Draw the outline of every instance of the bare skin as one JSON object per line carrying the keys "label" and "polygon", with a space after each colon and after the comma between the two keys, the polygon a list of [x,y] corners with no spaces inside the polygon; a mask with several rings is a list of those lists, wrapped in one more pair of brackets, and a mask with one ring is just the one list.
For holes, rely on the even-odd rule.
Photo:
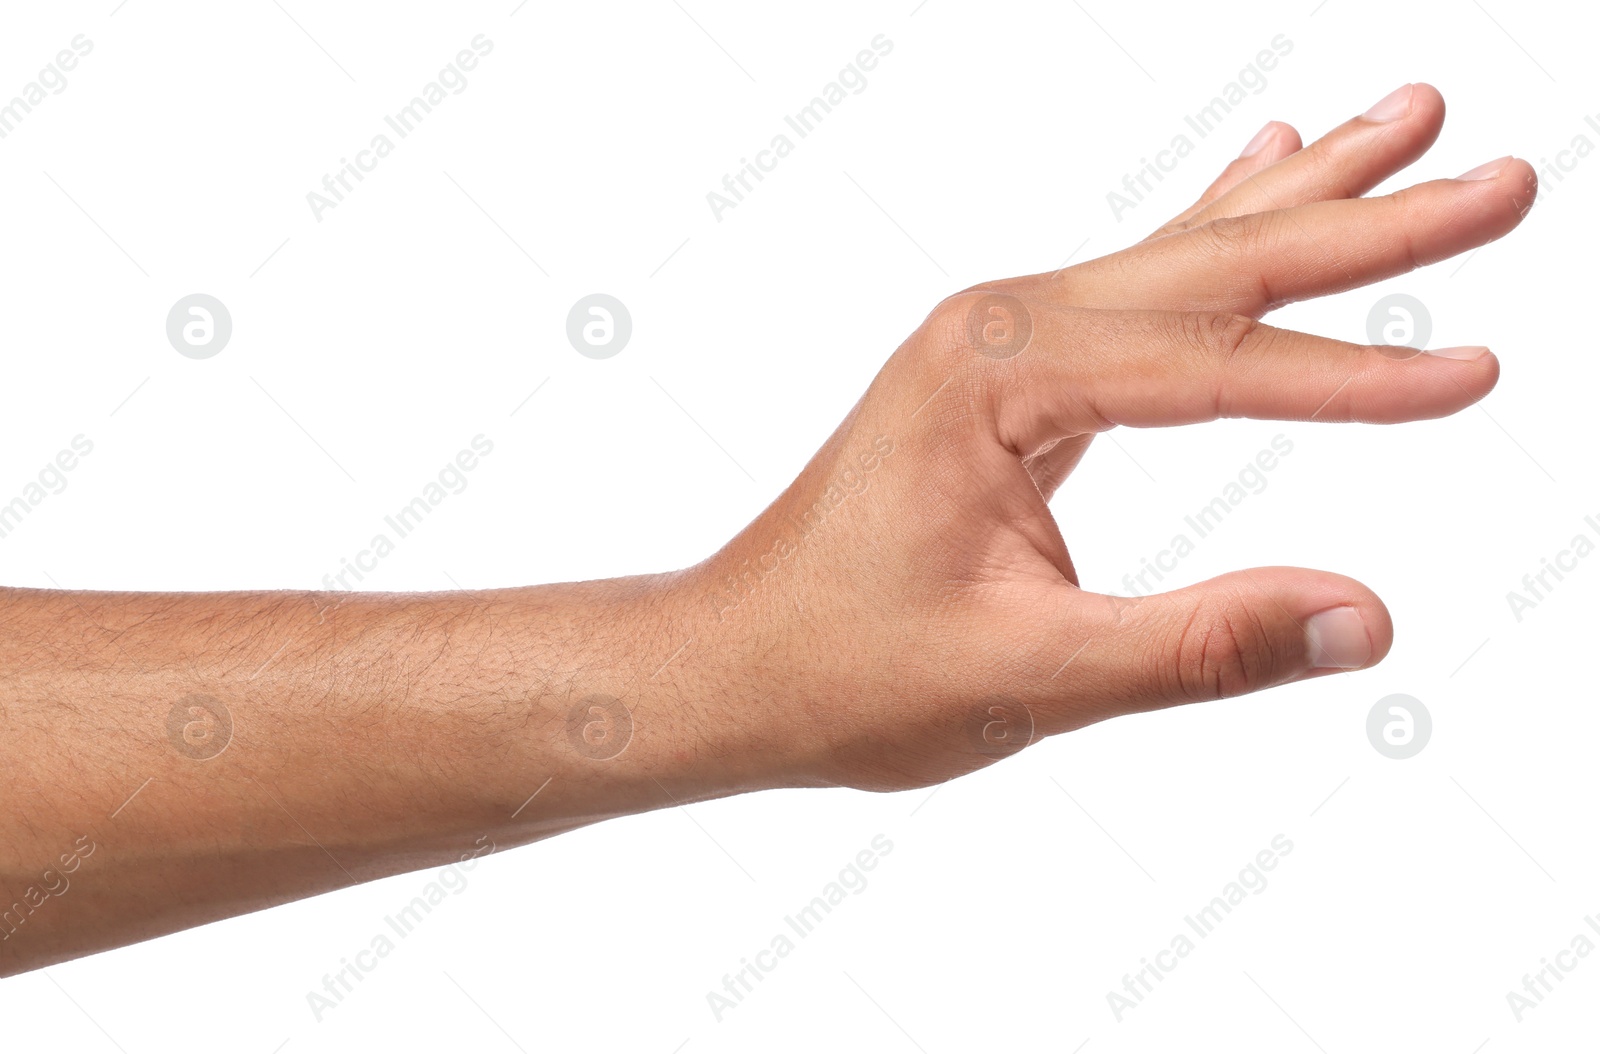
{"label": "bare skin", "polygon": [[930,785],[978,769],[1043,738],[1117,715],[1240,694],[1380,661],[1393,643],[1389,614],[1371,590],[1340,574],[1287,567],[1256,568],[1133,601],[1083,591],[1048,501],[1100,431],[1244,418],[1392,423],[1449,415],[1483,398],[1497,381],[1498,361],[1484,348],[1412,356],[1276,329],[1257,321],[1274,306],[1362,286],[1477,247],[1513,230],[1535,199],[1534,170],[1518,159],[1371,199],[1360,196],[1425,153],[1443,125],[1443,101],[1431,86],[1412,85],[1306,148],[1289,125],[1272,124],[1190,209],[1132,248],[1058,272],[987,283],[944,300],[895,352],[849,416],[776,502],[712,558],[675,574],[539,587],[418,595],[314,593],[136,594],[8,590],[0,598],[0,727],[8,754],[0,795],[0,976],[381,877],[520,845],[615,816],[765,788],[840,785],[883,791]]}

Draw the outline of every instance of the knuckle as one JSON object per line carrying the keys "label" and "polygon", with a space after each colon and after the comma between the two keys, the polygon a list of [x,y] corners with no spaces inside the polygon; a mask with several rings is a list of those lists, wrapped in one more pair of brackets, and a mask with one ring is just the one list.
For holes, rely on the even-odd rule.
{"label": "knuckle", "polygon": [[1342,200],[1362,197],[1365,192],[1354,180],[1356,174],[1349,169],[1349,141],[1322,139],[1304,147],[1297,156],[1302,166],[1307,186],[1314,188],[1319,200]]}
{"label": "knuckle", "polygon": [[1212,354],[1224,365],[1230,364],[1253,345],[1264,333],[1264,327],[1256,318],[1243,314],[1224,312],[1201,314],[1199,324],[1202,330],[1201,346]]}
{"label": "knuckle", "polygon": [[967,351],[969,318],[988,294],[976,288],[947,296],[934,306],[912,337],[901,349],[901,354],[908,357],[919,367],[942,377],[958,371],[970,356]]}
{"label": "knuckle", "polygon": [[1200,608],[1186,621],[1172,654],[1177,665],[1174,675],[1182,697],[1189,701],[1210,701],[1246,694],[1266,686],[1275,663],[1272,639],[1261,619],[1243,604],[1228,604]]}
{"label": "knuckle", "polygon": [[1418,215],[1425,206],[1416,187],[1405,187],[1387,196],[1389,216],[1387,227],[1394,235],[1400,246],[1400,259],[1407,270],[1417,270],[1428,262],[1419,256],[1413,232]]}
{"label": "knuckle", "polygon": [[1416,187],[1412,186],[1399,188],[1384,196],[1380,200],[1384,201],[1392,214],[1390,218],[1391,222],[1400,222],[1407,218],[1419,204],[1420,200]]}
{"label": "knuckle", "polygon": [[942,347],[957,347],[966,341],[967,319],[989,293],[982,287],[976,286],[945,297],[933,307],[920,329]]}
{"label": "knuckle", "polygon": [[1261,247],[1266,235],[1267,225],[1262,213],[1248,215],[1219,217],[1196,229],[1201,249],[1206,255],[1233,258],[1252,255]]}
{"label": "knuckle", "polygon": [[957,361],[970,358],[976,353],[992,359],[1012,358],[1026,348],[1032,337],[1034,323],[1033,314],[1024,298],[994,287],[979,287],[944,298],[931,312],[923,327],[929,354],[947,364],[953,355]]}
{"label": "knuckle", "polygon": [[1217,416],[1228,416],[1226,396],[1228,381],[1241,359],[1257,351],[1273,330],[1250,315],[1224,312],[1187,312],[1180,315],[1177,322],[1179,347],[1194,351],[1203,370],[1215,386],[1214,398]]}
{"label": "knuckle", "polygon": [[977,287],[948,296],[939,302],[895,353],[874,388],[887,398],[899,401],[918,427],[944,439],[963,440],[981,433],[992,413],[994,401],[991,380],[976,360],[982,359],[972,349],[968,331],[970,314],[990,295]]}

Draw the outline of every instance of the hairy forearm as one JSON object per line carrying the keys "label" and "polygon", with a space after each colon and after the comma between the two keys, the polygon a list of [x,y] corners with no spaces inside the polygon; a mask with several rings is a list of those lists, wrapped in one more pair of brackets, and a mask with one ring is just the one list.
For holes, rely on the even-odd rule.
{"label": "hairy forearm", "polygon": [[675,601],[675,575],[534,588],[413,595],[310,593],[127,594],[10,590],[0,593],[0,726],[8,754],[0,826],[0,976],[367,880],[521,844],[606,818],[780,783],[783,770],[726,704],[727,669],[714,686],[662,665],[694,630]]}

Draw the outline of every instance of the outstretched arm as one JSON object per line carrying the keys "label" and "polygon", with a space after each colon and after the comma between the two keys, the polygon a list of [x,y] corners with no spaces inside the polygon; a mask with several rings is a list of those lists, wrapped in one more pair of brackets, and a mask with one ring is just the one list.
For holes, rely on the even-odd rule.
{"label": "outstretched arm", "polygon": [[1428,150],[1443,123],[1443,102],[1431,87],[1408,86],[1305,149],[1292,127],[1271,124],[1190,210],[1132,248],[1066,270],[979,285],[942,302],[889,359],[867,392],[790,488],[716,556],[679,574],[537,588],[421,595],[274,594],[152,595],[12,591],[0,596],[0,730],[8,757],[0,806],[0,973],[10,973],[397,872],[472,857],[618,815],[766,787],[836,785],[891,791],[953,779],[1048,736],[1121,714],[1238,694],[1380,661],[1393,640],[1388,613],[1371,590],[1338,574],[1278,566],[1237,572],[1184,588],[1115,598],[1083,589],[1048,502],[1099,431],[1243,418],[1394,423],[1452,414],[1485,396],[1499,370],[1488,350],[1368,347],[1272,328],[1258,321],[1271,308],[1384,279],[1474,248],[1513,230],[1535,199],[1534,171],[1512,158],[1379,197],[1361,197]]}

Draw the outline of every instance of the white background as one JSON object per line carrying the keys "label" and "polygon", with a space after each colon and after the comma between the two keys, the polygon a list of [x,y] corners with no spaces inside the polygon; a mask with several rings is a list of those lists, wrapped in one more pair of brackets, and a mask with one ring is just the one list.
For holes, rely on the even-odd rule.
{"label": "white background", "polygon": [[[1593,16],[1570,4],[1327,2],[1199,4],[823,2],[784,7],[703,0],[594,5],[213,3],[101,2],[10,9],[0,36],[0,98],[19,89],[80,32],[95,44],[68,83],[0,142],[0,349],[5,365],[0,500],[9,500],[79,432],[95,450],[0,548],[8,584],[133,590],[317,586],[481,431],[495,452],[362,586],[390,590],[496,586],[678,568],[706,556],[778,494],[930,305],[959,287],[1114,251],[1184,207],[1268,118],[1292,121],[1309,140],[1410,79],[1436,83],[1451,107],[1441,142],[1407,179],[1451,176],[1506,153],[1552,163],[1600,110]],[[1505,997],[1598,913],[1593,642],[1600,559],[1588,560],[1519,623],[1505,596],[1600,513],[1593,460],[1592,232],[1600,161],[1579,160],[1507,241],[1391,283],[1282,312],[1274,321],[1358,341],[1382,292],[1409,292],[1431,311],[1434,345],[1489,343],[1504,362],[1498,391],[1450,420],[1387,428],[1247,422],[1119,435],[1097,447],[1054,504],[1087,587],[1112,591],[1281,431],[1294,451],[1170,580],[1187,583],[1238,567],[1292,562],[1356,575],[1391,605],[1397,642],[1382,666],[1237,701],[1109,722],[1057,740],[931,794],[771,793],[627,819],[492,858],[320,1024],[305,999],[433,876],[411,874],[34,973],[0,985],[0,1031],[16,1049],[304,1051],[470,1045],[477,1050],[1001,1050],[1552,1051],[1593,1040],[1600,956],[1587,960],[1519,1025]],[[1255,894],[1119,1024],[1105,999],[1280,832],[1295,848]],[[705,999],[880,832],[895,847],[855,894],[719,1024]],[[494,52],[338,207],[315,220],[305,197],[480,32]],[[715,220],[705,197],[880,33],[894,51],[742,204]],[[1281,33],[1294,49],[1149,197],[1118,222],[1105,197]],[[568,307],[597,290],[627,303],[635,332],[620,356],[595,362],[566,343]],[[235,333],[214,359],[181,358],[165,339],[168,308],[194,291],[227,303]],[[1367,711],[1396,691],[1426,703],[1435,734],[1420,756],[1394,762],[1367,742]]]}

